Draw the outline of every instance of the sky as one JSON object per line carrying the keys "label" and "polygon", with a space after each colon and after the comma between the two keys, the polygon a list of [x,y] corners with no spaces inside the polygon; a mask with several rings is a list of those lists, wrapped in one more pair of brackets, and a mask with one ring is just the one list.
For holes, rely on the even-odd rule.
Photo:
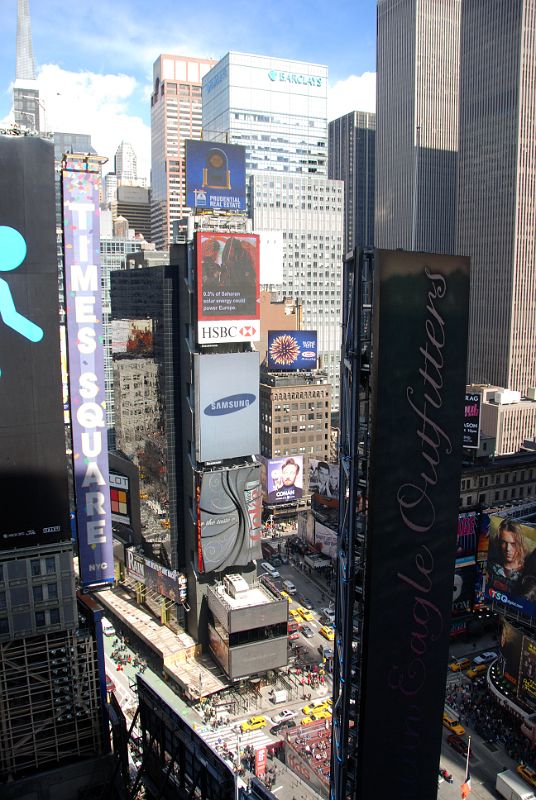
{"label": "sky", "polygon": [[[95,150],[112,160],[120,140],[130,141],[137,152],[140,177],[150,177],[150,101],[153,63],[161,52],[219,59],[230,50],[308,61],[327,65],[329,70],[328,116],[330,120],[352,110],[375,111],[375,0],[270,0],[266,2],[238,0],[191,2],[172,0],[91,0],[71,4],[61,0],[30,0],[32,35],[44,121],[48,130],[90,133]],[[15,67],[17,0],[0,0],[0,28],[3,33],[3,45],[0,51],[0,126],[12,120],[12,85]]]}

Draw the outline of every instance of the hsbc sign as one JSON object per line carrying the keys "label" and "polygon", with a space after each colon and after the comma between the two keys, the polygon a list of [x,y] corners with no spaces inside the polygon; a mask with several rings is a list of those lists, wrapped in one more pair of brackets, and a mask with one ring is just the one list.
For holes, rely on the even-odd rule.
{"label": "hsbc sign", "polygon": [[236,321],[220,321],[214,322],[206,321],[198,322],[198,342],[201,344],[210,344],[226,342],[237,342],[260,341],[260,320],[238,320]]}

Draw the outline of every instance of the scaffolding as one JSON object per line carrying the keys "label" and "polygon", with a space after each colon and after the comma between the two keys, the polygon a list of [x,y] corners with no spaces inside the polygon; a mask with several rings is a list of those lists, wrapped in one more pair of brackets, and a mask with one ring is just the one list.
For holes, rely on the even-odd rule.
{"label": "scaffolding", "polygon": [[35,770],[53,766],[74,758],[94,757],[103,753],[103,725],[96,641],[87,630],[53,633],[0,643],[0,780],[12,779]]}

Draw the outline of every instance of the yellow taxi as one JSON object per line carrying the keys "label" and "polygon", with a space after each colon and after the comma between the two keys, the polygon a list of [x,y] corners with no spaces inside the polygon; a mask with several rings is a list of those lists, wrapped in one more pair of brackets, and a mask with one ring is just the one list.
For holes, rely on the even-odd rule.
{"label": "yellow taxi", "polygon": [[312,612],[311,611],[300,606],[297,610],[301,617],[306,621],[312,621],[314,620],[314,616]]}
{"label": "yellow taxi", "polygon": [[465,734],[465,730],[456,718],[452,716],[449,713],[445,712],[443,714],[443,724],[448,730],[457,735],[461,736]]}
{"label": "yellow taxi", "polygon": [[332,718],[332,714],[330,710],[326,709],[323,709],[315,711],[310,715],[316,720],[321,720],[330,719]]}
{"label": "yellow taxi", "polygon": [[469,668],[471,664],[470,659],[465,657],[463,658],[456,659],[449,663],[449,668],[451,672],[463,671]]}
{"label": "yellow taxi", "polygon": [[292,603],[292,599],[288,593],[284,591],[281,591],[280,593],[280,597],[287,600],[289,604]]}
{"label": "yellow taxi", "polygon": [[329,641],[333,641],[334,639],[334,629],[328,626],[322,626],[319,631],[320,635],[321,635]]}
{"label": "yellow taxi", "polygon": [[302,711],[305,715],[310,716],[322,710],[330,711],[329,710],[331,706],[331,701],[327,700],[318,700],[304,707]]}
{"label": "yellow taxi", "polygon": [[516,770],[518,773],[527,783],[536,788],[536,771],[530,767],[522,763],[521,763],[516,766]]}
{"label": "yellow taxi", "polygon": [[301,620],[301,616],[298,610],[296,609],[289,609],[289,613],[291,616],[295,621],[299,621]]}
{"label": "yellow taxi", "polygon": [[466,672],[467,677],[472,680],[486,673],[489,665],[484,664],[480,664],[473,667]]}
{"label": "yellow taxi", "polygon": [[252,731],[264,728],[267,724],[267,719],[263,716],[252,716],[247,720],[241,723],[241,728],[242,732]]}
{"label": "yellow taxi", "polygon": [[301,725],[303,726],[311,724],[317,721],[317,720],[310,716],[304,716],[301,720]]}

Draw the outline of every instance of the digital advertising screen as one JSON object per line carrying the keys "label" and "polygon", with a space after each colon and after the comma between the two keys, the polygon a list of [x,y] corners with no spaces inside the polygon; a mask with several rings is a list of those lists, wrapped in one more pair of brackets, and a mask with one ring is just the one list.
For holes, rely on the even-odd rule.
{"label": "digital advertising screen", "polygon": [[126,564],[127,574],[132,578],[142,583],[155,594],[161,595],[177,603],[182,602],[186,599],[186,579],[183,574],[168,568],[131,549],[126,549]]}
{"label": "digital advertising screen", "polygon": [[474,557],[476,552],[478,535],[477,528],[478,518],[476,513],[469,513],[458,515],[457,540],[457,546],[456,555],[457,559],[470,556]]}
{"label": "digital advertising screen", "polygon": [[197,232],[197,286],[198,342],[215,344],[234,341],[258,341],[260,337],[260,293],[259,262],[259,237],[255,234]]}
{"label": "digital advertising screen", "polygon": [[235,213],[246,212],[246,195],[245,146],[194,140],[186,140],[186,175],[187,205],[199,211],[226,211]]}
{"label": "digital advertising screen", "polygon": [[194,370],[196,390],[196,413],[195,424],[197,461],[216,461],[259,453],[259,352],[240,353],[194,355]]}
{"label": "digital advertising screen", "polygon": [[85,160],[68,157],[62,173],[63,224],[64,234],[64,269],[69,366],[69,379],[72,431],[73,473],[76,499],[80,577],[83,589],[114,582],[113,542],[112,537],[105,395],[102,302],[102,280],[100,258],[100,165],[94,164],[91,172]]}
{"label": "digital advertising screen", "polygon": [[209,471],[198,474],[198,513],[197,517],[198,533],[198,568],[200,572],[221,571],[227,567],[244,566],[262,557],[260,542],[262,529],[262,497],[260,464]]}
{"label": "digital advertising screen", "polygon": [[[459,497],[463,452],[463,431],[469,295],[469,258],[416,252],[377,250],[374,258],[375,288],[373,323],[372,428],[369,471],[366,596],[363,636],[363,663],[358,737],[360,742],[355,796],[374,797],[377,793],[377,775],[382,773],[383,754],[390,753],[389,793],[395,797],[429,800],[437,795],[437,774],[442,742],[441,718],[445,696],[445,668],[448,658],[456,558]],[[463,577],[460,598],[465,590]]]}
{"label": "digital advertising screen", "polygon": [[457,563],[454,576],[454,582],[452,604],[452,616],[455,617],[471,613],[473,606],[475,583],[475,566],[474,562],[461,565]]}
{"label": "digital advertising screen", "polygon": [[500,633],[499,646],[503,664],[503,676],[513,685],[517,687],[519,682],[519,668],[523,643],[523,635],[522,631],[513,625],[503,617],[500,624]]}
{"label": "digital advertising screen", "polygon": [[323,498],[338,500],[339,494],[339,464],[313,459],[309,459],[309,489],[312,494],[316,494]]}
{"label": "digital advertising screen", "polygon": [[536,640],[524,634],[522,644],[518,682],[518,699],[536,711]]}
{"label": "digital advertising screen", "polygon": [[295,502],[303,496],[303,455],[294,455],[281,458],[266,460],[266,478],[267,482],[266,491],[266,504],[271,505]]}
{"label": "digital advertising screen", "polygon": [[268,368],[275,371],[311,370],[317,368],[317,331],[268,331]]}
{"label": "digital advertising screen", "polygon": [[130,525],[130,499],[129,480],[127,476],[117,474],[109,472],[110,486],[110,495],[111,517],[112,521],[118,522],[126,525]]}
{"label": "digital advertising screen", "polygon": [[479,393],[465,393],[465,406],[463,436],[463,447],[470,449],[478,449],[479,445],[481,396]]}
{"label": "digital advertising screen", "polygon": [[487,577],[485,595],[488,601],[498,601],[513,611],[517,610],[531,616],[536,616],[536,527],[503,517],[490,515],[489,546],[487,565]]}
{"label": "digital advertising screen", "polygon": [[0,550],[49,544],[71,539],[60,360],[60,344],[54,176],[54,149],[52,143],[38,137],[0,136],[0,495],[2,499],[0,519]]}

